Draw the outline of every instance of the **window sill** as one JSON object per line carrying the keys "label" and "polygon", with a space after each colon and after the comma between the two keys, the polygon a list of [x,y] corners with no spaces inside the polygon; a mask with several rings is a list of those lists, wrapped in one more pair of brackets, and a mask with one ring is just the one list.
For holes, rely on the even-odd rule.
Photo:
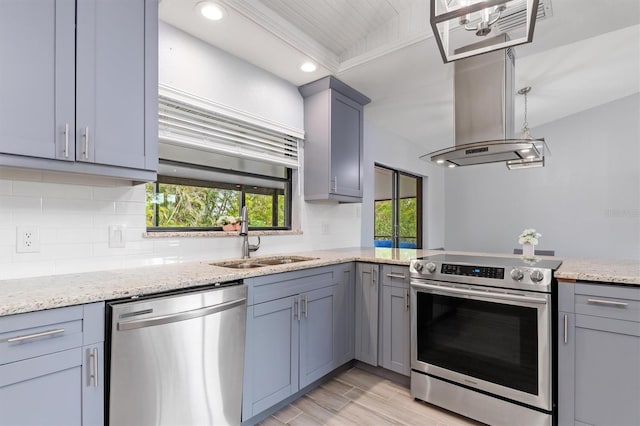
{"label": "window sill", "polygon": [[[166,232],[159,231],[155,232],[143,232],[143,238],[155,239],[168,238],[206,238],[235,237],[239,237],[239,233],[236,231],[229,232],[221,231],[186,231]],[[303,230],[262,230],[260,231],[250,231],[248,236],[271,236],[294,235],[303,235]]]}

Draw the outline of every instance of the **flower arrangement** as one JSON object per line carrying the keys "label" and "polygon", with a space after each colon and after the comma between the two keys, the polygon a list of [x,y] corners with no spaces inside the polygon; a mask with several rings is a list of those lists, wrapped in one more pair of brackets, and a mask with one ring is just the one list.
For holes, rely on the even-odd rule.
{"label": "flower arrangement", "polygon": [[232,225],[241,224],[242,220],[241,217],[231,216],[225,215],[227,216],[220,216],[216,221],[217,226]]}
{"label": "flower arrangement", "polygon": [[534,229],[525,229],[520,235],[518,239],[518,243],[521,244],[529,244],[536,245],[538,244],[538,240],[542,235],[539,233]]}

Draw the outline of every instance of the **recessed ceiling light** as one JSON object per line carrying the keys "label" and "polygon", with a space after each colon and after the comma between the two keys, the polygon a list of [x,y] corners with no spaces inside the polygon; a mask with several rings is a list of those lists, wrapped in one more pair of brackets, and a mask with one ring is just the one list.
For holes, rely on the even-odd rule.
{"label": "recessed ceiling light", "polygon": [[443,164],[444,162],[444,160],[440,159],[441,160],[437,160],[436,163],[439,164]]}
{"label": "recessed ceiling light", "polygon": [[209,1],[205,1],[197,4],[196,6],[199,11],[203,17],[210,20],[217,21],[222,20],[226,16],[226,12],[225,8],[221,5],[217,3]]}
{"label": "recessed ceiling light", "polygon": [[313,62],[307,61],[300,66],[300,70],[308,73],[316,71],[317,67]]}
{"label": "recessed ceiling light", "polygon": [[530,155],[525,158],[527,159],[533,159],[537,157],[534,155]]}
{"label": "recessed ceiling light", "polygon": [[520,152],[522,153],[526,153],[530,152],[530,149],[521,149]]}
{"label": "recessed ceiling light", "polygon": [[454,164],[449,164],[448,166],[449,168],[453,168],[457,166]]}

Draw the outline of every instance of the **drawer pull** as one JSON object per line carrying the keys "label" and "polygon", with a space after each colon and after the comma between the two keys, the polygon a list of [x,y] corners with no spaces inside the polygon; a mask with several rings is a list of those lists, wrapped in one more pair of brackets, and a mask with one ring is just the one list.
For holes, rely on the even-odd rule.
{"label": "drawer pull", "polygon": [[8,344],[9,343],[24,342],[30,340],[37,339],[43,337],[54,336],[65,332],[64,328],[59,329],[55,329],[37,333],[27,335],[19,336],[7,339]]}
{"label": "drawer pull", "polygon": [[390,273],[386,274],[387,277],[392,278],[406,279],[406,276],[403,274],[399,274]]}
{"label": "drawer pull", "polygon": [[94,386],[95,387],[99,387],[99,377],[98,368],[99,370],[98,350],[97,348],[93,348],[90,353],[90,358],[92,359],[93,369],[93,374],[90,374],[90,378],[93,380]]}
{"label": "drawer pull", "polygon": [[565,344],[569,343],[568,342],[568,316],[566,315],[564,315],[563,332],[563,339]]}
{"label": "drawer pull", "polygon": [[590,304],[602,305],[607,306],[622,308],[626,308],[628,305],[628,303],[612,301],[596,299],[587,299],[587,302]]}

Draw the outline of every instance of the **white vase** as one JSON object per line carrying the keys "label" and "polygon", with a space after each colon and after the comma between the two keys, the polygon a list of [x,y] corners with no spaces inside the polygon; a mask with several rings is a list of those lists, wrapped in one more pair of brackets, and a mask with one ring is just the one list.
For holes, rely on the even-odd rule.
{"label": "white vase", "polygon": [[530,243],[525,243],[522,245],[523,257],[528,258],[532,258],[535,256],[534,251],[534,245]]}

